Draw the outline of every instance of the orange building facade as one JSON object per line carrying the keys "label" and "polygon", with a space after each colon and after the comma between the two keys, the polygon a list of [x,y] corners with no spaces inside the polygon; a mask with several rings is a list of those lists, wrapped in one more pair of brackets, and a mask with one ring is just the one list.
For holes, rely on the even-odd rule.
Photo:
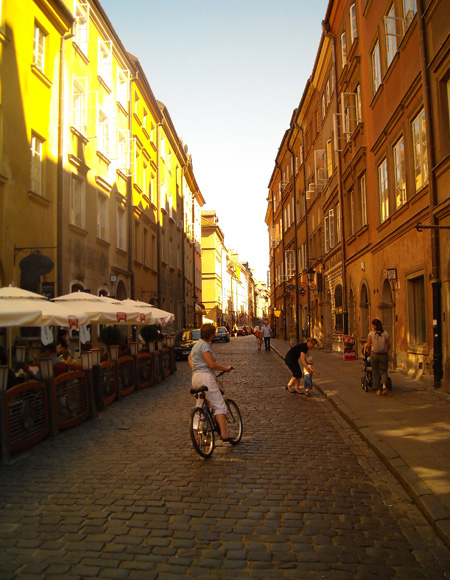
{"label": "orange building facade", "polygon": [[330,0],[323,24],[323,31],[314,67],[303,94],[280,145],[270,183],[266,221],[269,227],[271,251],[271,302],[278,333],[286,339],[292,331],[299,339],[313,334],[325,348],[342,351],[344,335],[356,335],[359,353],[366,340],[372,318],[380,318],[392,339],[391,366],[408,372],[412,376],[433,375],[435,387],[450,384],[449,330],[450,214],[448,158],[450,153],[449,92],[450,65],[449,48],[450,17],[443,1],[396,0],[359,2]]}

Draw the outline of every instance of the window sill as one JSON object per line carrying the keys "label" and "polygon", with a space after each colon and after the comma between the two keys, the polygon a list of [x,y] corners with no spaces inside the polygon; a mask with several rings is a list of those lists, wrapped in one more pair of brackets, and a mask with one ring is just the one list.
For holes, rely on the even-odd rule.
{"label": "window sill", "polygon": [[42,195],[30,190],[29,192],[28,190],[28,197],[35,202],[41,205],[41,206],[48,207],[52,201]]}
{"label": "window sill", "polygon": [[100,75],[97,76],[99,82],[108,93],[109,95],[112,91],[111,87],[112,83],[110,78],[109,81],[105,79]]}
{"label": "window sill", "polygon": [[382,93],[384,89],[383,83],[381,83],[377,90],[378,91],[374,94],[369,106],[372,110],[374,108]]}
{"label": "window sill", "polygon": [[97,236],[97,238],[96,240],[98,244],[107,248],[109,248],[111,245],[111,243],[104,239]]}
{"label": "window sill", "polygon": [[81,236],[85,237],[88,235],[88,231],[82,227],[78,226],[74,224],[69,223],[69,230],[80,235]]}
{"label": "window sill", "polygon": [[31,66],[31,70],[34,75],[40,80],[44,83],[43,84],[49,88],[52,86],[52,82],[44,73],[44,72],[39,69],[36,65],[32,64]]}

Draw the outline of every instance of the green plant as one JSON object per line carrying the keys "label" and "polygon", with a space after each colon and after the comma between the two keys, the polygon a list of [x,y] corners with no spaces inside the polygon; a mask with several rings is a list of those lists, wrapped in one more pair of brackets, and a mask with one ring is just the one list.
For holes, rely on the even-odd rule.
{"label": "green plant", "polygon": [[108,325],[103,327],[100,332],[100,339],[106,346],[117,345],[121,345],[123,341],[122,334],[120,330],[117,326]]}
{"label": "green plant", "polygon": [[141,328],[140,333],[141,337],[147,345],[149,342],[157,340],[159,336],[158,330],[156,325],[146,325]]}

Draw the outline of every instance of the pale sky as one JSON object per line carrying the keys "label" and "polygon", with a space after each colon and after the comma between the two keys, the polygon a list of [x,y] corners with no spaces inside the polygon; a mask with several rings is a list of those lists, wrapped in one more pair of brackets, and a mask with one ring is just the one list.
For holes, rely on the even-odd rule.
{"label": "pale sky", "polygon": [[216,210],[227,248],[237,250],[241,262],[248,262],[258,280],[265,282],[269,263],[269,242],[265,218],[269,183],[278,149],[294,109],[298,106],[307,80],[311,74],[321,36],[321,23],[325,15],[329,0],[127,0],[100,0],[103,8],[126,49],[139,58],[155,97],[166,105],[178,135],[188,147],[193,161],[194,174],[206,203],[205,209]]}

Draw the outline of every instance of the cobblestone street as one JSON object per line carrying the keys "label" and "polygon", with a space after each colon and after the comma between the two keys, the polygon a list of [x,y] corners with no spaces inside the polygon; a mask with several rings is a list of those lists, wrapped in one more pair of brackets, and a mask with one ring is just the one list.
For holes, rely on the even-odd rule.
{"label": "cobblestone street", "polygon": [[325,398],[315,391],[313,397],[293,396],[282,389],[290,374],[275,353],[256,350],[254,337],[241,337],[212,346],[221,364],[233,364],[235,370],[224,378],[226,391],[239,405],[244,423],[244,437],[236,448],[218,441],[213,457],[204,461],[193,450],[188,431],[188,417],[195,400],[189,395],[190,373],[187,361],[179,361],[177,373],[158,385],[129,396],[105,409],[101,418],[65,432],[55,440],[49,438],[0,471],[0,579],[91,578],[166,580],[177,578],[239,579],[274,578],[298,580],[311,578],[344,579],[354,578],[447,579],[450,566],[449,553],[404,491],[371,450]]}

